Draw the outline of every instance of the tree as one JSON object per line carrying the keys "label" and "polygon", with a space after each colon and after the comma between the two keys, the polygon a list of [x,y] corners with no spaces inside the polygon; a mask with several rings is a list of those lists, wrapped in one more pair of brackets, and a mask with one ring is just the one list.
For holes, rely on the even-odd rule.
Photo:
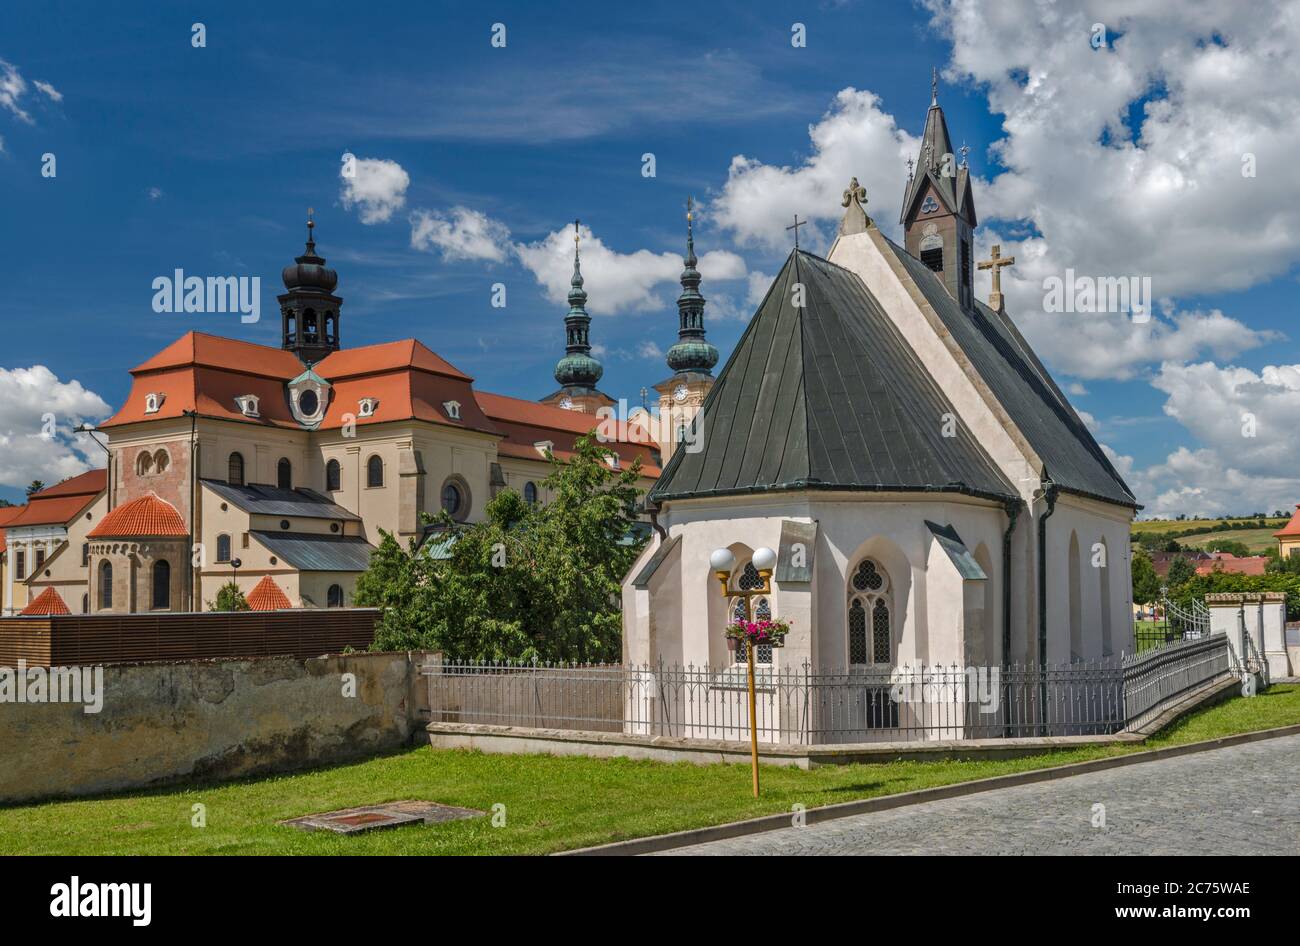
{"label": "tree", "polygon": [[1161,584],[1152,562],[1148,555],[1143,550],[1136,550],[1132,557],[1131,567],[1133,590],[1133,601],[1139,604],[1151,604],[1159,598]]}
{"label": "tree", "polygon": [[375,649],[435,649],[452,659],[611,662],[621,657],[621,581],[638,555],[642,542],[632,541],[639,463],[617,472],[605,461],[610,452],[590,434],[577,440],[572,460],[556,463],[544,484],[555,497],[547,504],[528,505],[514,490],[503,490],[487,504],[485,521],[460,527],[444,514],[437,519],[455,537],[446,559],[431,559],[426,547],[402,549],[394,537],[385,534],[368,570],[359,578],[354,603],[383,609],[374,644]]}
{"label": "tree", "polygon": [[1178,556],[1171,560],[1166,576],[1166,583],[1171,590],[1180,587],[1187,581],[1196,574],[1194,566],[1183,556]]}
{"label": "tree", "polygon": [[231,580],[220,587],[215,598],[208,607],[211,612],[226,612],[249,611],[250,607],[244,595],[235,582]]}
{"label": "tree", "polygon": [[1216,552],[1225,552],[1240,557],[1248,557],[1253,554],[1247,546],[1242,542],[1234,540],[1220,539],[1207,542],[1204,547],[1206,551]]}
{"label": "tree", "polygon": [[45,484],[40,480],[33,480],[26,488],[26,495],[30,496],[33,494],[45,489]]}

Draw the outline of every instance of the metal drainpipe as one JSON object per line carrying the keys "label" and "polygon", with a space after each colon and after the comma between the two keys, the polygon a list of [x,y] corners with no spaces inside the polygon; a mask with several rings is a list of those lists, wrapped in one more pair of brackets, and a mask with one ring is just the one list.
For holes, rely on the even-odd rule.
{"label": "metal drainpipe", "polygon": [[[1010,676],[1008,672],[1011,642],[1011,539],[1022,504],[1020,501],[1006,503],[1005,509],[1008,517],[1008,524],[1003,536],[1003,558],[1002,581],[1003,617],[1001,662],[1005,683],[1004,705],[1009,713],[1011,692]],[[1011,722],[1009,714],[1006,718],[1006,737],[1011,738]]]}
{"label": "metal drainpipe", "polygon": [[1046,521],[1054,513],[1058,487],[1048,479],[1043,479],[1044,497],[1047,508],[1040,516],[1038,522],[1038,583],[1039,611],[1038,654],[1040,677],[1040,713],[1042,721],[1040,728],[1040,735],[1047,735],[1046,717],[1047,695],[1046,675],[1047,655],[1047,608],[1046,591],[1047,587],[1046,560]]}
{"label": "metal drainpipe", "polygon": [[[186,411],[191,420],[190,456],[189,460],[190,472],[190,503],[190,531],[191,545],[189,551],[192,560],[196,536],[196,506],[197,502],[196,487],[196,466],[197,456],[196,433],[197,411]],[[193,612],[197,610],[195,606],[196,586],[196,569],[193,562],[188,570],[188,611]]]}

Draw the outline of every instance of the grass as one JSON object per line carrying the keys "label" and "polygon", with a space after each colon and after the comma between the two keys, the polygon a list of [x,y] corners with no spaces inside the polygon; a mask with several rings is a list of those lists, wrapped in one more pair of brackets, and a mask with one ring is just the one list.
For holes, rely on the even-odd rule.
{"label": "grass", "polygon": [[1252,554],[1262,554],[1278,546],[1274,534],[1280,526],[1275,526],[1270,528],[1235,530],[1226,530],[1183,538],[1178,540],[1183,545],[1201,550],[1213,542],[1222,541],[1242,542]]}
{"label": "grass", "polygon": [[[288,776],[0,809],[0,854],[537,854],[787,811],[796,803],[812,807],[1138,751],[1143,747],[1102,746],[1060,751],[1013,760],[881,763],[804,770],[764,766],[762,799],[750,798],[748,766],[498,755],[423,747],[362,762]],[[506,826],[495,828],[488,818],[379,832],[348,838],[278,826],[277,821],[310,813],[401,799],[423,799],[486,810],[505,805]],[[1147,742],[1147,748],[1174,745],[1300,722],[1300,685],[1277,685],[1251,699],[1239,697],[1191,715]],[[207,827],[191,827],[192,805],[205,805]]]}
{"label": "grass", "polygon": [[[1231,517],[1226,518],[1220,517],[1208,519],[1166,520],[1141,520],[1133,522],[1131,531],[1155,535],[1164,535],[1207,526],[1215,526],[1221,523],[1235,523],[1245,521],[1259,522],[1259,530],[1276,531],[1289,520],[1285,518],[1268,517],[1262,520],[1252,520],[1248,517],[1235,518]],[[1189,540],[1202,538],[1202,536],[1187,536]],[[1205,537],[1216,533],[1205,533]],[[1258,530],[1251,529],[1246,531],[1254,532]]]}

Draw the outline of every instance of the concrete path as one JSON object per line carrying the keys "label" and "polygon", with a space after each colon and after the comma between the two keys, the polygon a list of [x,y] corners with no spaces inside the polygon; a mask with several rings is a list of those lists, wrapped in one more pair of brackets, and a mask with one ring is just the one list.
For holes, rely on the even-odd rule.
{"label": "concrete path", "polygon": [[[975,855],[1055,854],[1086,855],[1300,854],[1300,736],[1287,736],[1037,784],[1006,788],[973,795],[671,850],[663,854],[734,855],[962,854]],[[1105,827],[1093,825],[1099,805],[1104,806]]]}

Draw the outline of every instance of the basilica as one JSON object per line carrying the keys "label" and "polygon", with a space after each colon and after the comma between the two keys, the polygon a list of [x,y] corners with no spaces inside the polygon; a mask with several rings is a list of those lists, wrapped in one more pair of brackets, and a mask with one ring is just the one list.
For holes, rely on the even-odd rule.
{"label": "basilica", "polygon": [[[317,252],[311,219],[304,252],[282,271],[285,292],[279,297],[282,331],[278,348],[191,331],[132,369],[127,400],[96,430],[107,439],[108,466],[32,494],[25,506],[0,509],[0,614],[132,613],[206,610],[222,585],[235,581],[254,609],[346,607],[383,529],[405,544],[426,539],[423,514],[444,511],[461,524],[481,520],[489,498],[510,487],[531,503],[548,501],[545,479],[555,463],[570,458],[577,438],[595,431],[614,470],[639,461],[642,489],[650,488],[711,387],[718,352],[705,339],[702,297],[690,221],[679,308],[679,340],[668,352],[669,376],[657,384],[659,414],[639,408],[629,418],[605,422],[615,400],[598,388],[603,368],[592,353],[579,246],[576,241],[563,355],[553,372],[560,387],[537,402],[477,390],[469,376],[413,338],[348,349],[341,343],[343,298],[336,294],[338,275]],[[651,433],[658,428],[670,431],[661,444]]]}

